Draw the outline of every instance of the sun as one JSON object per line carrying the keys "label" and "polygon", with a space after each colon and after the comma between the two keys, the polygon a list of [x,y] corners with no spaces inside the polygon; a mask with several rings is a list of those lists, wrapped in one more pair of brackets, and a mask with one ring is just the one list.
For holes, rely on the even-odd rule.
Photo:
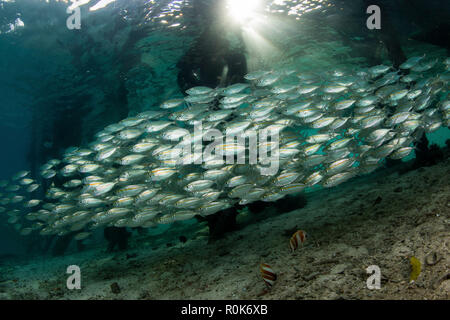
{"label": "sun", "polygon": [[227,0],[227,7],[232,18],[241,23],[243,23],[254,18],[260,2],[259,0]]}

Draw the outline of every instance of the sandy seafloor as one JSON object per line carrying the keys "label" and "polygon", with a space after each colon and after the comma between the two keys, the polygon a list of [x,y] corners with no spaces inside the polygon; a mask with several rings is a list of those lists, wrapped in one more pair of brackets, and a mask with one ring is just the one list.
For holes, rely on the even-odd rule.
{"label": "sandy seafloor", "polygon": [[[254,218],[249,212],[237,216],[242,228],[208,245],[204,225],[196,223],[197,235],[186,242],[175,241],[171,247],[157,241],[157,236],[135,234],[127,251],[107,253],[104,246],[56,258],[47,257],[20,265],[4,264],[0,266],[0,299],[449,299],[450,287],[450,158],[440,163],[401,174],[394,168],[382,170],[370,176],[358,178],[337,187],[307,194],[307,205],[303,208],[287,213],[266,212],[267,218],[251,223],[245,221]],[[66,267],[75,263],[81,267],[81,290],[67,290],[66,285]],[[258,270],[261,261],[270,264],[278,276],[275,285],[267,292]],[[369,290],[366,286],[368,265],[378,265],[381,269],[381,290]],[[294,253],[290,251],[288,243],[292,230],[304,229],[309,237],[305,245]],[[411,255],[422,261],[422,271],[415,283],[409,283]],[[167,233],[176,239],[180,235],[179,226],[171,226],[162,237],[167,242]],[[110,286],[116,282],[121,292],[113,293]]]}

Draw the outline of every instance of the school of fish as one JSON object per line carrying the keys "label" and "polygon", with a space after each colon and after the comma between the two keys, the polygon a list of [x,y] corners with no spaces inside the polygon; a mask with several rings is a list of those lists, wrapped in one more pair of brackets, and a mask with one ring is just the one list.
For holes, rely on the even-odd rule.
{"label": "school of fish", "polygon": [[[332,70],[322,74],[302,73],[290,68],[257,71],[246,74],[246,83],[237,83],[224,88],[195,87],[187,90],[187,97],[168,100],[150,110],[109,125],[95,135],[95,141],[84,147],[72,147],[66,150],[61,159],[51,159],[40,167],[40,177],[32,177],[28,171],[17,172],[9,181],[0,181],[0,211],[20,234],[63,235],[76,231],[74,238],[81,241],[89,237],[96,228],[111,226],[122,227],[150,227],[217,213],[238,203],[243,205],[256,201],[272,202],[315,186],[333,187],[356,176],[369,173],[382,166],[385,158],[400,159],[407,157],[414,149],[414,142],[425,132],[431,132],[443,127],[450,127],[450,101],[448,96],[450,75],[450,59],[431,58],[424,55],[409,58],[398,70],[384,64],[357,70]],[[276,159],[278,170],[270,175],[262,171],[268,163],[231,163],[225,160],[243,153],[248,161],[249,142],[243,144],[224,142],[214,144],[216,157],[201,157],[214,141],[207,141],[208,129],[222,132],[223,136],[236,135],[247,137],[253,132],[269,131],[279,136],[279,141],[258,141],[257,148],[266,150]],[[200,147],[199,152],[183,154],[184,146],[194,144]],[[201,122],[203,130],[200,135],[194,133],[194,127]]]}

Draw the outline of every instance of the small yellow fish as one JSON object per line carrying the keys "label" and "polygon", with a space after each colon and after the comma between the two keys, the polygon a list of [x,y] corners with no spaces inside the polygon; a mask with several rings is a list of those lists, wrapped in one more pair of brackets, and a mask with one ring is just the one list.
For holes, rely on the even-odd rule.
{"label": "small yellow fish", "polygon": [[411,268],[410,279],[410,283],[414,283],[417,279],[419,276],[421,272],[421,263],[416,257],[412,256],[410,259]]}

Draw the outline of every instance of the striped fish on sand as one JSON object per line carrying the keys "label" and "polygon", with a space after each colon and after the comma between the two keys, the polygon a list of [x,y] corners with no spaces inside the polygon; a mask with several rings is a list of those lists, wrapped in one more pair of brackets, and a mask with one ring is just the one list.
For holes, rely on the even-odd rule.
{"label": "striped fish on sand", "polygon": [[295,232],[290,239],[290,247],[293,253],[297,248],[298,248],[299,244],[303,244],[306,239],[306,234],[303,230],[299,230]]}
{"label": "striped fish on sand", "polygon": [[270,265],[263,263],[261,263],[260,268],[260,272],[262,277],[268,288],[271,288],[274,284],[277,278],[277,276]]}

